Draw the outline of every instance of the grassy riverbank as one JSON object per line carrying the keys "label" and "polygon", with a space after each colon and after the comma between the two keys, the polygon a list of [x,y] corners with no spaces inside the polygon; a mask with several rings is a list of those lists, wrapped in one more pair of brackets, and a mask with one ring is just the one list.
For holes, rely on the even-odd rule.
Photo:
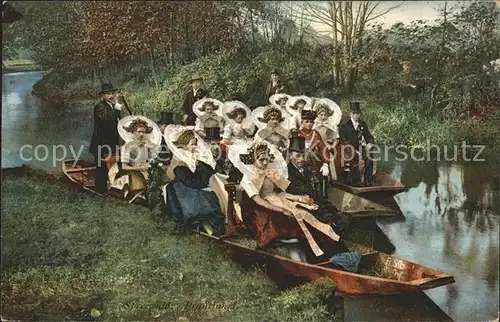
{"label": "grassy riverbank", "polygon": [[2,73],[26,72],[35,71],[39,71],[42,69],[35,62],[31,60],[21,59],[15,59],[13,60],[9,60],[3,61]]}
{"label": "grassy riverbank", "polygon": [[224,251],[209,244],[200,236],[178,236],[173,234],[169,223],[155,217],[144,208],[116,201],[108,201],[90,194],[69,192],[56,183],[33,177],[7,177],[2,180],[2,313],[2,319],[29,320],[119,320],[225,320],[246,321],[255,319],[288,321],[323,320],[339,320],[339,314],[332,311],[339,308],[328,308],[326,302],[333,294],[335,286],[329,279],[281,292],[260,272],[244,270],[233,262]]}

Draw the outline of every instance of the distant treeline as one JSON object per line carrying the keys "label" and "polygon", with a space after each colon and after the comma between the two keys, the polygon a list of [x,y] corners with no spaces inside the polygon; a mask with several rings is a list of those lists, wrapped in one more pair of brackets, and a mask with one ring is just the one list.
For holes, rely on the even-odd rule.
{"label": "distant treeline", "polygon": [[[168,83],[183,83],[188,77],[185,66],[196,66],[201,74],[209,70],[213,75],[206,75],[209,87],[223,97],[238,96],[250,100],[265,79],[270,68],[281,68],[296,93],[333,93],[343,96],[368,96],[391,103],[400,98],[418,100],[426,103],[428,113],[437,113],[448,118],[458,118],[483,113],[500,101],[499,72],[491,62],[500,56],[499,11],[494,2],[474,2],[441,9],[441,18],[435,23],[420,21],[407,25],[400,23],[387,30],[373,23],[380,15],[390,14],[390,10],[380,11],[375,2],[354,2],[334,1],[295,3],[272,1],[164,1],[138,2],[134,1],[16,2],[11,5],[23,14],[23,19],[3,27],[4,55],[11,55],[18,49],[26,49],[33,53],[35,61],[46,70],[51,70],[45,88],[59,91],[70,86],[89,93],[103,81],[166,89]],[[331,29],[333,37],[321,36],[309,26],[313,22],[320,22]],[[177,105],[177,101],[166,97],[156,108]],[[73,85],[86,83],[89,88]],[[233,68],[221,66],[222,61]]]}

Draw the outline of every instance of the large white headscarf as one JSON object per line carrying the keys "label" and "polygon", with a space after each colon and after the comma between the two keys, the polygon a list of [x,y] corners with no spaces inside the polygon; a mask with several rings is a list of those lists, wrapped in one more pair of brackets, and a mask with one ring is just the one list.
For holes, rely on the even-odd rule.
{"label": "large white headscarf", "polygon": [[165,140],[169,149],[172,153],[174,157],[186,163],[186,164],[193,173],[196,169],[196,161],[198,160],[210,165],[214,170],[216,163],[214,159],[209,145],[200,137],[194,132],[194,136],[197,141],[197,148],[195,152],[191,153],[183,148],[179,148],[175,143],[181,134],[185,131],[190,130],[194,130],[190,127],[186,127],[181,125],[175,124],[170,124],[165,129]]}

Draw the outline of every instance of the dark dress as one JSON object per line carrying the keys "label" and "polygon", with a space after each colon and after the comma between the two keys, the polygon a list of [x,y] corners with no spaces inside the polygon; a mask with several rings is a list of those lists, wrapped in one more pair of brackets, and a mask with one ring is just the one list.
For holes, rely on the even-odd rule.
{"label": "dark dress", "polygon": [[198,160],[196,169],[194,173],[186,166],[181,165],[176,167],[173,171],[175,175],[175,179],[167,185],[166,189],[167,201],[166,209],[168,216],[171,216],[174,221],[182,227],[186,227],[195,224],[207,223],[213,228],[214,234],[219,235],[224,232],[224,217],[221,211],[218,198],[214,192],[202,190],[209,187],[209,181],[211,176],[216,172],[207,164]]}
{"label": "dark dress", "polygon": [[195,125],[196,118],[197,118],[196,114],[194,114],[193,109],[193,104],[199,100],[209,96],[209,92],[204,89],[200,88],[194,96],[192,88],[186,95],[184,100],[183,107],[184,114],[188,115],[188,116],[185,122],[185,125]]}

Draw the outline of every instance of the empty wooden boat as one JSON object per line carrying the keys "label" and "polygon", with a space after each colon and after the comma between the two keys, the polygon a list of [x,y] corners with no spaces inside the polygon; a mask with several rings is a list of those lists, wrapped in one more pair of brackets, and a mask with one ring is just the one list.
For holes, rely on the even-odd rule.
{"label": "empty wooden boat", "polygon": [[[338,181],[334,181],[331,183],[332,187],[340,189],[351,194],[353,194],[378,204],[385,208],[378,208],[373,211],[377,212],[383,212],[383,209],[390,209],[394,215],[403,216],[402,212],[394,197],[397,194],[406,190],[406,189],[402,184],[387,173],[382,173],[376,172],[373,177],[373,185],[366,187],[354,187]],[[373,207],[372,205],[368,205],[368,207]]]}

